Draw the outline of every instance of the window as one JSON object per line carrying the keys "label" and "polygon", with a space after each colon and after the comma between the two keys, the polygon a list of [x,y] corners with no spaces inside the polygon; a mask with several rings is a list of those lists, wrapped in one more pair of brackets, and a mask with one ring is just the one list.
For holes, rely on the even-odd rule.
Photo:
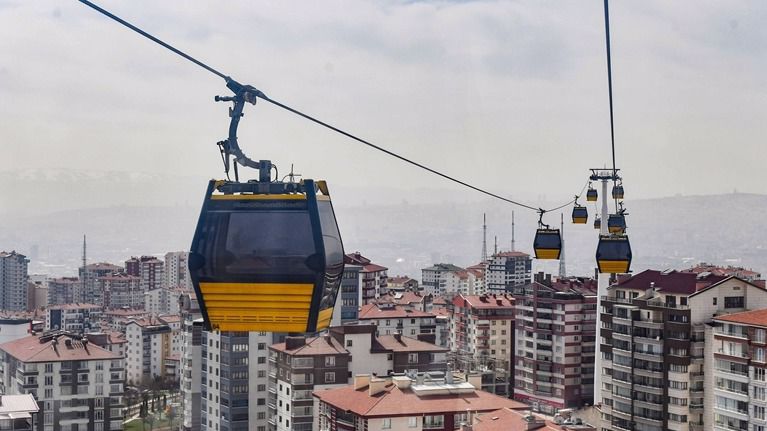
{"label": "window", "polygon": [[52,373],[53,371],[53,364],[51,363],[46,363],[45,366],[45,372],[48,373]]}
{"label": "window", "polygon": [[383,420],[382,429],[391,429],[391,419],[389,418],[384,418]]}
{"label": "window", "polygon": [[767,342],[767,331],[764,330],[766,329],[756,329],[755,333],[754,334],[754,342],[763,343]]}
{"label": "window", "polygon": [[754,349],[754,359],[752,360],[759,362],[765,362],[765,349],[761,347]]}
{"label": "window", "polygon": [[328,367],[334,367],[335,365],[335,357],[333,356],[326,356],[325,359],[325,366]]}
{"label": "window", "polygon": [[713,305],[717,305],[717,299],[718,299],[717,297],[713,297],[712,303]]}
{"label": "window", "polygon": [[346,347],[352,347],[353,345],[353,341],[351,339],[347,339],[346,342]]}
{"label": "window", "polygon": [[335,381],[335,373],[331,372],[326,372],[325,375],[325,383],[334,383]]}
{"label": "window", "polygon": [[408,427],[413,428],[414,428],[418,427],[418,417],[409,417],[408,420]]}
{"label": "window", "polygon": [[725,299],[724,303],[725,309],[730,308],[744,308],[744,297],[740,296],[736,297],[727,297],[723,298]]}
{"label": "window", "polygon": [[408,363],[415,364],[413,363],[418,363],[418,353],[409,353],[408,356]]}
{"label": "window", "polygon": [[264,343],[258,343],[258,350],[265,350],[266,348],[266,344]]}
{"label": "window", "polygon": [[444,415],[427,415],[423,417],[423,428],[425,429],[440,428],[444,428]]}

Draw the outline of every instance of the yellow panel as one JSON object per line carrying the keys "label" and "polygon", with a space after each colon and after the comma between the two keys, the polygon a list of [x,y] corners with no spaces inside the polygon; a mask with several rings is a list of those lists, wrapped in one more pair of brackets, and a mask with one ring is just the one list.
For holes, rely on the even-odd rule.
{"label": "yellow panel", "polygon": [[590,202],[595,202],[597,201],[597,197],[588,197],[587,195],[587,201]]}
{"label": "yellow panel", "polygon": [[578,224],[586,224],[587,220],[587,217],[574,217],[573,219],[573,223]]}
{"label": "yellow panel", "polygon": [[305,200],[306,196],[303,194],[228,194],[226,195],[212,195],[211,200]]}
{"label": "yellow panel", "polygon": [[284,332],[306,332],[313,291],[313,284],[247,283],[219,283],[201,282],[200,287],[211,326],[223,331],[261,331]]}
{"label": "yellow panel", "polygon": [[601,273],[625,273],[629,271],[630,262],[626,260],[612,261],[614,260],[599,260],[598,264]]}
{"label": "yellow panel", "polygon": [[537,249],[536,248],[535,253],[537,259],[558,259],[560,254],[560,250],[558,249]]}
{"label": "yellow panel", "polygon": [[317,331],[327,328],[330,324],[333,312],[333,308],[328,308],[320,311],[318,316],[317,327]]}
{"label": "yellow panel", "polygon": [[608,227],[608,231],[611,233],[624,233],[624,229],[620,227]]}

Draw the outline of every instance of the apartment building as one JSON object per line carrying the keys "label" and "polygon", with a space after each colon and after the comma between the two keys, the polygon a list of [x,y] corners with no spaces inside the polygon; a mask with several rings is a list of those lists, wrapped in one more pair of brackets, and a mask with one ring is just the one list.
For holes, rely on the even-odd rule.
{"label": "apartment building", "polygon": [[407,276],[394,276],[388,278],[387,284],[390,291],[399,292],[413,291],[414,292],[419,290],[419,285],[418,281]]}
{"label": "apartment building", "polygon": [[180,288],[188,291],[192,291],[193,287],[188,266],[188,257],[189,253],[185,251],[179,251],[175,252],[169,252],[164,255],[164,269],[165,273],[164,278],[164,286],[168,288]]}
{"label": "apartment building", "polygon": [[0,370],[0,392],[7,395],[20,394],[32,394],[40,407],[39,418],[34,431],[64,431],[77,429],[99,431],[123,429],[124,360],[120,356],[92,344],[78,336],[61,331],[30,336],[0,345],[0,355],[2,359]]}
{"label": "apartment building", "polygon": [[67,304],[78,302],[80,295],[80,280],[76,277],[64,277],[62,278],[56,278],[48,280],[48,305]]}
{"label": "apartment building", "polygon": [[541,281],[522,286],[516,286],[512,293],[515,303],[516,312],[515,333],[516,347],[514,373],[514,399],[530,404],[535,411],[553,414],[562,409],[577,408],[593,404],[596,340],[597,281],[592,279],[562,279],[553,282],[541,276],[537,278]]}
{"label": "apartment building", "polygon": [[515,326],[514,305],[514,298],[507,294],[503,295],[456,295],[449,306],[450,341],[448,345],[453,355],[456,366],[461,370],[481,372],[483,376],[483,383],[481,389],[500,395],[511,396],[513,389],[510,385],[514,362],[514,330]]}
{"label": "apartment building", "polygon": [[46,310],[45,327],[45,331],[56,330],[62,330],[78,334],[83,334],[100,330],[101,319],[102,315],[102,307],[94,304],[80,303],[74,303],[63,305],[55,305],[50,307]]}
{"label": "apartment building", "polygon": [[445,293],[447,289],[447,277],[449,273],[464,271],[465,269],[452,264],[439,263],[421,270],[422,274],[421,286],[424,293],[437,296]]}
{"label": "apartment building", "polygon": [[[427,341],[432,342],[438,345],[442,345],[442,340],[437,338],[440,335],[436,325],[436,317],[434,313],[420,311],[407,306],[400,305],[389,303],[382,303],[380,304],[370,304],[362,306],[359,313],[359,321],[363,323],[373,323],[378,327],[377,335],[393,335],[398,333],[410,337],[420,337]],[[423,336],[431,336],[431,338]]]}
{"label": "apartment building", "polygon": [[395,373],[415,372],[446,371],[447,367],[447,355],[448,349],[414,337],[404,336],[398,333],[391,335],[376,335],[377,326],[369,323],[358,323],[329,328],[329,334],[345,348],[350,354],[352,359],[348,365],[349,383],[352,375],[361,374],[374,374],[383,376]]}
{"label": "apartment building", "polygon": [[98,262],[79,267],[78,274],[78,279],[80,283],[78,287],[78,294],[73,302],[79,302],[96,304],[103,303],[103,290],[99,283],[99,278],[121,273],[124,269],[119,266],[104,262]]}
{"label": "apartment building", "polygon": [[267,386],[269,380],[267,375],[268,367],[268,346],[273,342],[273,334],[264,332],[214,332],[202,331],[201,350],[202,361],[200,405],[201,406],[200,429],[208,431],[222,430],[237,431],[253,430],[258,431],[266,431],[268,425]]}
{"label": "apartment building", "polygon": [[761,287],[739,278],[687,272],[647,270],[613,284],[601,301],[601,356],[602,402],[601,409],[603,430],[641,430],[646,431],[711,429],[711,422],[704,422],[704,403],[705,339],[706,323],[723,315],[767,307],[767,292]]}
{"label": "apartment building", "polygon": [[156,379],[166,377],[165,363],[171,352],[171,330],[170,326],[154,317],[130,320],[125,327],[126,340],[128,341],[126,359],[127,382],[132,385],[146,385]]}
{"label": "apartment building", "polygon": [[98,288],[102,293],[102,303],[106,309],[130,308],[144,309],[144,298],[143,291],[141,287],[141,278],[127,274],[117,273],[97,278]]}
{"label": "apartment building", "polygon": [[357,252],[345,255],[344,264],[362,267],[359,271],[359,305],[363,305],[371,303],[374,299],[388,292],[388,276],[387,274],[388,268],[382,266],[374,263],[369,259],[361,255],[360,252]]}
{"label": "apartment building", "polygon": [[695,407],[705,411],[703,422],[709,430],[735,430],[764,431],[767,427],[767,314],[767,308],[714,317],[712,323],[706,326],[705,338],[704,403]]}
{"label": "apartment building", "polygon": [[153,256],[143,256],[139,257],[132,257],[125,262],[125,271],[128,275],[140,278],[140,287],[142,291],[147,291],[162,287],[165,279],[165,275],[164,262]]}
{"label": "apartment building", "polygon": [[199,431],[201,427],[201,390],[203,321],[196,298],[193,294],[185,294],[180,300],[180,315],[181,330],[180,345],[180,385],[182,421],[181,425],[182,431]]}
{"label": "apartment building", "polygon": [[14,251],[8,252],[0,252],[0,310],[23,311],[27,310],[28,297],[27,299],[28,283],[28,265],[29,261],[25,256]]}
{"label": "apartment building", "polygon": [[269,372],[269,384],[268,413],[270,429],[280,431],[309,431],[313,430],[314,404],[312,391],[347,384],[351,355],[337,339],[327,335],[307,339],[303,337],[287,337],[284,343],[275,344],[269,347],[271,366]]}
{"label": "apartment building", "polygon": [[179,307],[179,299],[182,294],[190,292],[183,289],[173,287],[175,288],[158,288],[143,293],[144,297],[144,310],[151,313],[160,314],[178,314],[180,310]]}
{"label": "apartment building", "polygon": [[510,251],[494,253],[488,264],[485,276],[486,277],[487,293],[504,293],[511,292],[515,286],[521,286],[529,284],[532,280],[531,279],[532,258],[527,254],[522,252]]}
{"label": "apartment building", "polygon": [[[381,378],[368,375],[356,375],[352,384],[335,388],[315,391],[314,396],[318,401],[318,411],[315,428],[319,431],[344,430],[436,430],[451,431],[461,428],[461,424],[471,425],[473,416],[481,415],[504,408],[524,409],[529,407],[516,401],[475,389],[479,383],[454,380],[451,375],[437,377],[421,374],[414,377],[404,375]],[[497,430],[506,430],[514,428],[493,428]]]}
{"label": "apartment building", "polygon": [[729,265],[727,266],[721,266],[702,262],[688,269],[683,270],[683,272],[692,272],[699,275],[705,275],[709,274],[717,276],[735,276],[750,282],[755,282],[761,279],[761,274],[751,269]]}

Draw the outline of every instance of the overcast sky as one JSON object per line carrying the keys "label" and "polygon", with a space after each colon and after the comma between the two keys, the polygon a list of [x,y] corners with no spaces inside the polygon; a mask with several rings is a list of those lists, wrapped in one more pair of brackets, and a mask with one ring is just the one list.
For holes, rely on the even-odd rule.
{"label": "overcast sky", "polygon": [[[602,1],[400,2],[327,1],[315,2],[196,1],[174,2],[99,0],[102,6],[277,100],[303,110],[400,153],[507,196],[565,201],[581,188],[589,168],[609,163],[609,127]],[[228,124],[227,105],[213,102],[214,94],[228,94],[223,81],[74,1],[0,1],[0,170],[65,168],[178,174],[208,178],[222,176],[215,142],[225,138]],[[615,0],[611,8],[617,159],[624,173],[627,198],[732,192],[767,192],[765,165],[767,125],[767,1],[641,1]],[[459,188],[361,146],[264,102],[248,107],[240,129],[240,145],[252,158],[271,158],[285,174],[292,162],[300,173],[341,186]]]}

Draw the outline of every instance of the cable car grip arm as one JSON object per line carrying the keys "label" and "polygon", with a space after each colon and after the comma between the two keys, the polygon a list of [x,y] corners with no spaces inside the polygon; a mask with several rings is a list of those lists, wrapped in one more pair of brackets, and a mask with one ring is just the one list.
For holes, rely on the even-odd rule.
{"label": "cable car grip arm", "polygon": [[[236,162],[240,164],[260,171],[265,166],[262,162],[253,160],[246,155],[238,145],[237,131],[244,108],[246,102],[255,105],[258,97],[266,97],[261,91],[250,85],[243,85],[229,77],[226,77],[226,86],[235,94],[232,96],[215,96],[215,101],[230,101],[234,103],[230,109],[229,114],[231,118],[227,139],[224,143],[224,148],[227,154],[233,155]],[[271,177],[271,165],[267,170],[266,176]],[[261,172],[260,177],[265,176]]]}

